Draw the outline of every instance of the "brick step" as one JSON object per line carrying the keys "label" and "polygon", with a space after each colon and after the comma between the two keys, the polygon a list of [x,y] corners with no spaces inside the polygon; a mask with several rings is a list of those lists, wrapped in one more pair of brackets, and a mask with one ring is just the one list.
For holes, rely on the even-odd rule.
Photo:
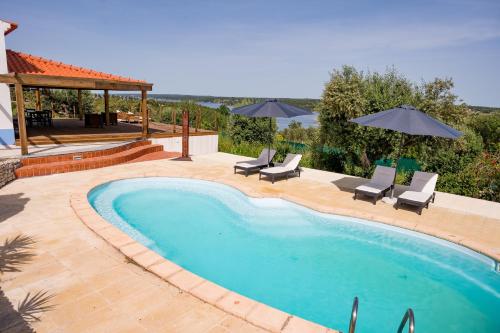
{"label": "brick step", "polygon": [[86,170],[110,166],[125,163],[129,161],[134,160],[146,154],[163,151],[163,145],[149,144],[147,145],[138,146],[127,150],[104,156],[86,158],[81,160],[77,160],[61,161],[29,165],[18,168],[15,172],[17,178],[22,178],[47,175],[61,173]]}
{"label": "brick step", "polygon": [[64,154],[52,155],[36,157],[26,157],[21,159],[21,165],[26,166],[38,164],[43,164],[55,162],[72,161],[77,159],[81,160],[89,158],[105,156],[118,153],[124,151],[137,147],[151,145],[151,141],[147,140],[140,140],[142,141],[137,141],[111,148],[99,150],[79,152],[75,152]]}

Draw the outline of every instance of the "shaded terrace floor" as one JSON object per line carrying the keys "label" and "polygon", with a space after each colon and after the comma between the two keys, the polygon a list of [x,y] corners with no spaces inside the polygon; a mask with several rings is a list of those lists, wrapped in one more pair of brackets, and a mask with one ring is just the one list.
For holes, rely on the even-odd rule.
{"label": "shaded terrace floor", "polygon": [[[105,126],[102,128],[88,128],[84,127],[84,121],[72,118],[66,119],[62,119],[54,118],[52,127],[27,127],[28,143],[34,145],[39,144],[73,142],[114,140],[122,138],[127,139],[131,139],[141,137],[142,129],[142,124],[138,123],[130,123],[120,122],[116,125]],[[149,122],[149,131],[152,137],[158,137],[181,136],[182,132],[182,127],[176,124],[174,132],[174,125],[155,122]],[[213,133],[212,131],[190,128],[190,133],[194,134]]]}
{"label": "shaded terrace floor", "polygon": [[320,210],[349,214],[375,219],[385,219],[390,223],[434,233],[439,233],[455,241],[467,240],[469,245],[476,245],[500,256],[500,219],[471,214],[436,206],[424,211],[422,217],[410,210],[398,210],[380,203],[375,206],[365,200],[352,201],[352,194],[306,170],[301,178],[279,181],[273,185],[266,181],[258,181],[258,174],[247,177],[233,173],[231,160],[238,157],[218,153],[204,156],[193,157],[193,162],[159,160],[72,173],[17,180],[0,190],[0,242],[20,234],[31,236],[35,239],[33,260],[19,266],[20,272],[11,272],[0,275],[2,290],[13,305],[30,292],[45,290],[53,294],[53,310],[41,314],[41,321],[31,325],[39,332],[264,332],[250,324],[209,305],[165,282],[129,262],[117,251],[84,226],[69,206],[70,194],[92,182],[103,182],[119,178],[151,176],[188,177],[213,180],[237,187],[249,195],[283,197]]}

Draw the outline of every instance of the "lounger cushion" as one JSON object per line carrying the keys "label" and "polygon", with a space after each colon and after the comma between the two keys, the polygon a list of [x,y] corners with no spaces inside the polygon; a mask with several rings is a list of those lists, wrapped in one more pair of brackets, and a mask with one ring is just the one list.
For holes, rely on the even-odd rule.
{"label": "lounger cushion", "polygon": [[420,192],[410,191],[405,191],[405,192],[401,194],[398,198],[412,201],[421,203],[425,203],[430,199],[433,194],[431,193]]}
{"label": "lounger cushion", "polygon": [[240,165],[244,164],[253,165],[267,165],[267,160],[262,160],[256,159],[254,160],[249,160],[236,162],[235,166],[236,165]]}
{"label": "lounger cushion", "polygon": [[261,170],[261,173],[264,174],[279,174],[287,172],[289,172],[293,171],[288,168],[284,167],[271,167],[273,168],[268,168]]}
{"label": "lounger cushion", "polygon": [[269,168],[266,168],[262,170],[261,171],[262,174],[277,174],[289,172],[293,172],[297,169],[299,164],[302,157],[302,155],[298,154],[287,154],[287,155],[283,163],[277,165],[280,165],[278,166],[273,167]]}
{"label": "lounger cushion", "polygon": [[242,169],[252,169],[259,168],[259,167],[267,165],[268,164],[255,163],[249,162],[245,162],[247,163],[240,163],[236,164],[236,167]]}
{"label": "lounger cushion", "polygon": [[378,194],[387,189],[391,186],[390,185],[388,186],[385,184],[381,184],[369,183],[367,184],[358,186],[357,188],[356,186],[356,190],[369,193]]}
{"label": "lounger cushion", "polygon": [[257,161],[245,161],[247,162],[242,162],[236,163],[236,166],[244,168],[254,168],[263,165],[267,165],[267,162]]}

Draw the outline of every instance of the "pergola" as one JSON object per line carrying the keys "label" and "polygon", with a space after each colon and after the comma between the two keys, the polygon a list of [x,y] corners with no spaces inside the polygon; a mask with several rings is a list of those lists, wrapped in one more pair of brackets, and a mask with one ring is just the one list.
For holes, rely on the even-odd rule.
{"label": "pergola", "polygon": [[35,89],[37,110],[41,110],[40,88],[67,89],[73,89],[78,91],[78,112],[81,118],[84,114],[81,105],[81,90],[104,90],[105,125],[109,125],[109,91],[141,91],[140,109],[142,116],[142,137],[148,137],[149,119],[147,104],[147,91],[151,91],[153,84],[143,81],[105,73],[66,64],[52,60],[15,51],[7,50],[8,74],[0,74],[0,83],[5,83],[14,86],[17,105],[19,136],[22,155],[28,154],[28,145],[25,116],[23,88]]}

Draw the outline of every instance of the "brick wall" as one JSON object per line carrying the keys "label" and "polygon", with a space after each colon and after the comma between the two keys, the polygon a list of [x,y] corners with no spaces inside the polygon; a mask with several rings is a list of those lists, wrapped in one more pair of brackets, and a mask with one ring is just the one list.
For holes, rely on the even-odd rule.
{"label": "brick wall", "polygon": [[16,178],[15,174],[15,170],[21,166],[20,161],[19,159],[6,159],[4,160],[0,160],[0,188]]}

